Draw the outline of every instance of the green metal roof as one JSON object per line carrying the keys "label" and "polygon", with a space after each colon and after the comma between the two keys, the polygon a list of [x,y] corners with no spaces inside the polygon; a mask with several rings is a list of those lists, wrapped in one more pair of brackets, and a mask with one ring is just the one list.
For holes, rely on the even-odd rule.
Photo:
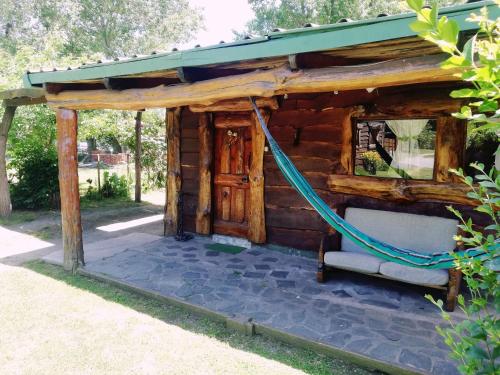
{"label": "green metal roof", "polygon": [[[381,17],[365,20],[312,27],[308,27],[271,33],[267,36],[180,51],[136,57],[125,60],[83,65],[76,69],[41,72],[27,72],[24,77],[24,83],[25,87],[42,84],[47,82],[54,83],[60,82],[81,81],[137,74],[186,67],[192,67],[226,63],[263,58],[269,58],[293,54],[328,50],[376,42],[415,36],[416,34],[409,28],[409,24],[415,17],[415,13],[408,13],[398,15]],[[474,3],[445,8],[439,13],[457,21],[463,31],[477,29],[476,24],[465,21],[472,11],[478,12],[483,6],[487,6],[492,17],[500,17],[500,9],[491,1],[482,1]]]}

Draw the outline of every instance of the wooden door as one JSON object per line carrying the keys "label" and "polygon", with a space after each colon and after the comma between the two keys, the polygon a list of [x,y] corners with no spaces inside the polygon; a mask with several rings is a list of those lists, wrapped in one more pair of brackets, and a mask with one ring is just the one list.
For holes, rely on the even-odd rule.
{"label": "wooden door", "polygon": [[214,222],[214,233],[243,237],[248,237],[248,222],[250,189],[249,176],[252,154],[252,138],[250,126],[237,121],[233,124],[228,124],[226,120],[219,122],[216,116],[215,121],[215,151],[214,200],[215,213]]}

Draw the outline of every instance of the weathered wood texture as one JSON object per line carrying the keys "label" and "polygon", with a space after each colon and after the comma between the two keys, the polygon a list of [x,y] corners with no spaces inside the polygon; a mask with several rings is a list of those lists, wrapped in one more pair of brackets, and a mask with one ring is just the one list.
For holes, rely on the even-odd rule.
{"label": "weathered wood texture", "polygon": [[[266,139],[263,131],[256,114],[252,113],[253,126],[251,127],[252,141],[252,155],[249,176],[250,183],[249,200],[249,215],[248,219],[249,223],[248,239],[255,243],[266,243],[265,206],[264,191],[264,175],[263,171],[264,159],[264,150]],[[269,112],[261,110],[262,116],[265,122],[268,123],[269,117]]]}
{"label": "weathered wood texture", "polygon": [[200,155],[200,149],[201,145],[199,125],[202,114],[192,112],[186,108],[182,111],[181,118],[181,160],[182,186],[184,206],[183,211],[183,222],[185,231],[196,232],[196,220],[199,202],[200,174],[200,166],[202,162]]}
{"label": "weathered wood texture", "polygon": [[199,137],[199,151],[200,155],[199,170],[199,180],[198,203],[196,214],[196,233],[207,235],[211,233],[212,209],[212,186],[213,152],[214,154],[213,141],[214,132],[211,113],[203,113],[199,115],[199,127],[198,131]]}
{"label": "weathered wood texture", "polygon": [[383,87],[405,85],[426,82],[455,81],[459,79],[453,75],[456,71],[441,69],[440,64],[445,58],[441,55],[431,55],[412,58],[386,61],[356,66],[341,66],[315,69],[292,71],[287,68],[280,68],[263,71],[256,71],[244,74],[207,80],[190,84],[182,84],[170,86],[160,86],[148,89],[108,90],[64,91],[57,94],[47,94],[47,101],[51,107],[61,107],[75,109],[113,109],[136,110],[144,108],[173,107],[189,105],[210,105],[223,100],[241,98],[242,96],[271,97],[276,95],[292,93],[325,92],[362,89],[369,87]]}
{"label": "weathered wood texture", "polygon": [[81,265],[84,265],[84,254],[83,250],[79,187],[78,173],[77,144],[77,115],[74,110],[60,109],[56,111],[57,131],[57,143],[59,174],[59,180],[61,204],[62,233],[64,254],[63,265],[64,269],[74,271]]}
{"label": "weathered wood texture", "polygon": [[436,150],[434,170],[434,174],[436,182],[458,182],[460,179],[449,171],[451,169],[457,169],[463,166],[464,160],[467,127],[465,122],[452,117],[439,117],[437,121],[436,143],[435,146]]}
{"label": "weathered wood texture", "polygon": [[12,208],[9,187],[6,166],[6,150],[8,135],[15,113],[16,107],[7,106],[5,109],[0,126],[0,217],[5,217],[11,215]]}
{"label": "weathered wood texture", "polygon": [[141,123],[142,115],[142,111],[137,111],[135,121],[135,202],[141,202],[141,194],[142,186],[141,177],[142,169],[141,165],[142,145],[142,121]]}
{"label": "weathered wood texture", "polygon": [[181,153],[180,149],[181,135],[181,125],[180,120],[182,108],[175,108],[177,109],[167,110],[166,112],[167,166],[166,197],[164,224],[164,235],[172,235],[176,233],[179,220],[178,209],[179,195],[182,187],[181,166]]}
{"label": "weathered wood texture", "polygon": [[382,178],[358,176],[330,175],[328,181],[329,188],[334,192],[370,197],[380,199],[389,200],[397,202],[434,201],[472,205],[474,201],[465,196],[468,191],[467,186],[461,183],[439,183],[431,181],[395,179]]}
{"label": "weathered wood texture", "polygon": [[[246,96],[245,98],[230,100],[225,100],[215,103],[211,105],[192,105],[188,108],[193,112],[233,112],[252,111],[252,106],[250,102]],[[277,98],[273,97],[271,98],[260,98],[256,99],[256,103],[259,108],[265,108],[270,110],[274,110],[278,109],[278,103]]]}

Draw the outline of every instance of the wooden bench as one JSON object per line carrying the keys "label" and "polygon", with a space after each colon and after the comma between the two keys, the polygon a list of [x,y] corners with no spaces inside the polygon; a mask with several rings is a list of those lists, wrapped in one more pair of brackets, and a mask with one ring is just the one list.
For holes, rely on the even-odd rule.
{"label": "wooden bench", "polygon": [[[317,277],[318,282],[324,282],[327,269],[332,268],[342,269],[403,282],[442,290],[446,292],[446,300],[445,307],[449,312],[454,310],[462,276],[460,269],[450,269],[446,270],[415,268],[384,260],[371,254],[337,232],[323,238],[320,248]],[[360,208],[344,207],[337,211],[345,220],[372,237],[398,247],[406,248],[425,253],[441,251],[453,251],[457,248],[457,244],[453,238],[457,233],[458,220],[438,217]]]}

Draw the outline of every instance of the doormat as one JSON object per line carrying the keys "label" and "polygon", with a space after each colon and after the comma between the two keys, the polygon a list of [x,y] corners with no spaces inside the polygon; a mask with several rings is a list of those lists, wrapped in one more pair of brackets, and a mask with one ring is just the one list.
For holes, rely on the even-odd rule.
{"label": "doormat", "polygon": [[225,244],[213,243],[215,244],[207,244],[206,243],[205,248],[216,251],[232,254],[238,254],[244,250],[246,249],[243,247]]}

